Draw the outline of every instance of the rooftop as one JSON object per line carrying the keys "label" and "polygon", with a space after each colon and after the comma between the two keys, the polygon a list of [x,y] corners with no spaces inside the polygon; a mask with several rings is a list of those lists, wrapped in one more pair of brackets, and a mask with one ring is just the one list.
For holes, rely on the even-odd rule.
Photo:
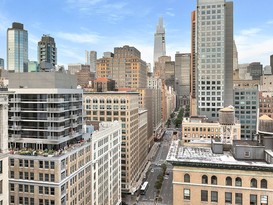
{"label": "rooftop", "polygon": [[167,161],[174,165],[183,166],[206,167],[212,168],[227,169],[251,170],[258,170],[273,171],[273,164],[268,164],[263,161],[249,161],[237,160],[233,157],[232,153],[227,151],[222,154],[214,154],[210,147],[193,147],[180,145],[179,140],[177,140],[172,142],[167,158]]}

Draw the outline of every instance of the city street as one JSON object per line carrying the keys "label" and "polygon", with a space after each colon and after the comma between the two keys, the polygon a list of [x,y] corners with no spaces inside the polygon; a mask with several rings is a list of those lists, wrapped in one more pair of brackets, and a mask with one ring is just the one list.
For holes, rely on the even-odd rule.
{"label": "city street", "polygon": [[[152,164],[147,174],[147,179],[146,179],[149,183],[149,185],[145,195],[141,195],[139,196],[138,205],[146,205],[151,204],[149,205],[155,204],[155,203],[156,199],[156,190],[154,187],[156,180],[157,182],[157,177],[162,171],[161,165],[166,162],[166,159],[170,145],[172,137],[172,133],[173,133],[172,129],[168,129],[165,133],[161,142],[156,142],[160,144],[159,148],[155,156],[153,157]],[[160,198],[162,198],[162,201],[158,200],[156,204],[161,205],[171,205],[172,203],[172,195],[173,197],[172,188],[172,169],[171,165],[167,164],[167,169],[166,173],[170,173],[169,174],[164,176],[164,180],[162,186],[160,194]]]}

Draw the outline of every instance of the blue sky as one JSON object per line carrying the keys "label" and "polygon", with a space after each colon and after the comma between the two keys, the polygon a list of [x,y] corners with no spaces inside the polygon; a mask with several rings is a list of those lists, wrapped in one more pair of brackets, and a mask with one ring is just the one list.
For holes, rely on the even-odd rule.
{"label": "blue sky", "polygon": [[[153,37],[159,16],[163,16],[166,33],[166,43],[167,55],[174,57],[175,51],[186,52],[190,52],[190,19],[191,11],[195,9],[196,5],[196,0],[0,0],[0,58],[6,59],[6,31],[14,21],[23,23],[29,35],[29,60],[37,60],[37,43],[43,34],[49,34],[54,37],[57,45],[58,53],[58,64],[66,65],[70,63],[85,63],[85,50],[97,50],[99,59],[105,51],[113,51],[114,47],[119,47],[125,45],[135,46],[142,54],[142,59],[152,64],[153,54]],[[269,57],[273,52],[273,17],[272,12],[273,4],[273,0],[234,0],[234,36],[239,54],[239,63],[248,63],[256,61],[260,61],[265,65],[269,64]]]}

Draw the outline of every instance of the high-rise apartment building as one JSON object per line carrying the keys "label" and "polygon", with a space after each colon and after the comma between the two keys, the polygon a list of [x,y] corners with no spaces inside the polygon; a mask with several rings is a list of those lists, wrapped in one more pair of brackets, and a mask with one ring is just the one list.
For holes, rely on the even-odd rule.
{"label": "high-rise apartment building", "polygon": [[90,71],[95,73],[96,72],[96,68],[97,52],[95,51],[85,51],[85,64],[90,65]]}
{"label": "high-rise apartment building", "polygon": [[163,17],[160,17],[158,23],[157,27],[156,28],[156,33],[154,35],[154,65],[158,60],[158,58],[162,56],[166,56],[166,52],[165,37],[165,29],[163,23]]}
{"label": "high-rise apartment building", "polygon": [[142,180],[141,176],[147,161],[146,157],[148,153],[147,126],[147,111],[139,110],[139,93],[135,92],[85,92],[83,102],[87,121],[91,122],[95,126],[100,122],[105,122],[120,121],[122,129],[121,156],[121,182],[122,192],[127,193],[133,193],[140,187]]}
{"label": "high-rise apartment building", "polygon": [[2,58],[0,58],[0,69],[4,69],[5,65],[4,67],[4,59]]}
{"label": "high-rise apartment building", "polygon": [[147,76],[148,70],[146,62],[141,59],[141,53],[135,48],[126,45],[122,47],[114,47],[114,54],[108,53],[108,51],[104,57],[97,60],[97,70],[96,77],[104,77],[109,78],[115,80],[116,84],[115,88],[146,88],[147,82]]}
{"label": "high-rise apartment building", "polygon": [[75,88],[77,87],[75,76],[59,72],[33,73],[13,73],[9,74],[9,90],[14,93],[9,95],[9,116],[8,114],[9,126],[8,135],[10,154],[9,169],[9,178],[10,204],[49,204],[53,205],[74,204],[91,204],[91,193],[92,168],[91,157],[92,153],[90,137],[83,138],[82,117],[82,90]]}
{"label": "high-rise apartment building", "polygon": [[28,31],[23,29],[24,28],[23,24],[15,22],[12,23],[12,28],[8,28],[7,31],[7,70],[11,72],[27,72],[28,66]]}
{"label": "high-rise apartment building", "polygon": [[43,65],[45,65],[41,62],[44,62],[48,64],[51,64],[52,67],[56,67],[54,66],[57,65],[57,50],[54,38],[48,35],[43,35],[41,39],[38,43],[38,63],[39,63],[41,67],[40,69],[42,70],[47,69],[42,66]]}
{"label": "high-rise apartment building", "polygon": [[217,119],[217,113],[219,109],[232,104],[233,94],[233,25],[233,2],[227,2],[224,0],[197,0],[196,25],[196,49],[197,57],[196,55],[197,71],[197,102],[198,114],[202,115],[206,115],[209,119],[213,120]]}

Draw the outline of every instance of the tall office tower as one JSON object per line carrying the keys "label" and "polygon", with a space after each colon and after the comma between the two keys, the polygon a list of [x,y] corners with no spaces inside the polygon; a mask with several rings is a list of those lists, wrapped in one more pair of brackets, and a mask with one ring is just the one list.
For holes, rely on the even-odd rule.
{"label": "tall office tower", "polygon": [[224,0],[197,0],[197,4],[196,41],[197,65],[197,92],[198,114],[202,115],[206,115],[209,119],[213,120],[217,119],[219,109],[233,104],[233,44],[233,2],[227,2]]}
{"label": "tall office tower", "polygon": [[163,17],[160,17],[158,23],[157,27],[156,28],[156,33],[154,35],[154,65],[158,60],[158,58],[162,56],[166,56],[166,52],[165,37],[165,29],[163,23]]}
{"label": "tall office tower", "polygon": [[263,67],[261,63],[259,62],[253,62],[249,64],[247,68],[247,73],[250,73],[250,75],[252,78],[252,80],[260,80],[260,78],[263,74]]}
{"label": "tall office tower", "polygon": [[85,59],[86,57],[85,62],[86,60],[85,64],[90,65],[90,71],[95,73],[96,71],[96,66],[97,56],[97,52],[95,51],[85,51]]}
{"label": "tall office tower", "polygon": [[197,91],[196,84],[196,75],[197,77],[196,66],[196,11],[193,11],[191,15],[191,57],[190,84],[190,115],[192,116],[196,116],[197,114],[197,96],[196,89]]}
{"label": "tall office tower", "polygon": [[145,166],[148,161],[145,157],[147,156],[148,152],[147,127],[147,111],[139,110],[139,92],[84,92],[84,106],[86,114],[86,119],[92,123],[95,127],[99,122],[108,121],[106,122],[116,121],[120,121],[122,129],[121,158],[121,180],[122,192],[127,193],[134,193],[140,186],[143,179],[141,176]]}
{"label": "tall office tower", "polygon": [[52,68],[53,66],[54,68],[57,63],[57,50],[55,42],[53,37],[51,37],[48,35],[43,35],[41,39],[42,40],[38,42],[38,62],[40,65],[40,69],[42,70],[47,69],[42,66],[45,62],[46,64],[51,64]]}
{"label": "tall office tower", "polygon": [[75,76],[68,74],[56,72],[48,72],[44,73],[36,72],[30,73],[9,73],[9,90],[13,92],[9,97],[9,149],[11,150],[9,168],[9,177],[10,204],[52,204],[56,205],[69,204],[91,204],[92,189],[90,185],[93,178],[91,170],[93,166],[91,162],[92,154],[92,146],[90,140],[90,135],[83,138],[82,123],[82,90],[75,88],[77,87]]}
{"label": "tall office tower", "polygon": [[8,28],[7,31],[7,70],[11,72],[27,72],[28,68],[28,31],[23,29],[24,28],[23,24],[15,22],[12,23],[12,28]]}
{"label": "tall office tower", "polygon": [[135,47],[131,47],[127,45],[121,47],[114,47],[114,54],[108,52],[101,58],[97,60],[97,77],[103,77],[110,78],[116,81],[116,88],[146,88],[147,82],[147,76],[148,70],[146,62],[141,59],[141,54]]}
{"label": "tall office tower", "polygon": [[0,69],[4,69],[5,65],[4,67],[4,59],[0,58]]}
{"label": "tall office tower", "polygon": [[8,163],[9,165],[8,158],[8,96],[12,93],[7,91],[7,88],[5,89],[2,88],[0,92],[0,194],[0,204],[9,204],[9,196],[8,175]]}
{"label": "tall office tower", "polygon": [[92,166],[92,184],[87,184],[86,182],[86,187],[92,187],[92,205],[104,204],[111,205],[116,205],[121,204],[121,142],[122,138],[121,123],[116,121],[112,122],[103,122],[99,124],[99,130],[92,133],[92,161],[94,166]]}
{"label": "tall office tower", "polygon": [[189,53],[176,53],[175,56],[175,90],[177,94],[177,107],[189,105],[190,97],[189,99],[190,93],[190,79],[191,59],[191,54]]}

